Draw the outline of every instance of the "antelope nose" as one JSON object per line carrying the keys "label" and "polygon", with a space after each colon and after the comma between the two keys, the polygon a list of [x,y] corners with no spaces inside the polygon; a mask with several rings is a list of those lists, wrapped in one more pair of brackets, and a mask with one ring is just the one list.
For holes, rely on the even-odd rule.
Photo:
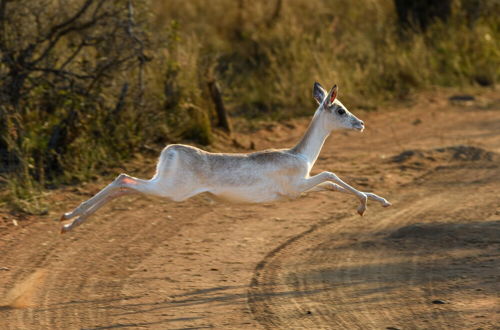
{"label": "antelope nose", "polygon": [[355,128],[356,129],[360,131],[363,131],[365,127],[364,124],[364,122],[360,120],[359,119],[355,125],[354,124]]}

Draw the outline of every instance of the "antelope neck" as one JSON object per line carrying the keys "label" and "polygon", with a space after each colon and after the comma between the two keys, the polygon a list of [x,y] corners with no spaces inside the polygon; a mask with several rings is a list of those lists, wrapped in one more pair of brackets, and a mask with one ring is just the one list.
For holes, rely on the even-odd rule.
{"label": "antelope neck", "polygon": [[297,153],[305,157],[309,163],[312,168],[313,163],[314,164],[318,157],[322,147],[326,139],[329,135],[331,131],[325,128],[325,126],[321,120],[320,111],[321,110],[317,110],[303,137],[299,142],[292,150]]}

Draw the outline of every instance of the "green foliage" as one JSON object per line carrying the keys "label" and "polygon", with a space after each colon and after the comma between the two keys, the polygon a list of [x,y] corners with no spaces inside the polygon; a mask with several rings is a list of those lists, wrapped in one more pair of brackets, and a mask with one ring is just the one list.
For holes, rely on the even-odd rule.
{"label": "green foliage", "polygon": [[5,204],[9,205],[11,209],[16,210],[14,211],[30,214],[45,214],[48,210],[48,205],[43,199],[43,194],[42,187],[38,185],[32,180],[21,181],[16,177],[11,177],[6,183],[7,188],[6,193],[1,195],[0,205]]}
{"label": "green foliage", "polygon": [[[493,14],[499,7],[485,0],[455,0],[451,17],[444,23],[436,19],[423,31],[405,28],[399,24],[393,0],[320,1],[298,0],[282,1],[214,0],[208,5],[206,0],[134,0],[134,17],[128,10],[128,1],[74,0],[68,6],[49,0],[9,3],[6,8],[12,12],[0,28],[1,61],[0,148],[1,173],[12,200],[31,201],[20,208],[32,212],[43,209],[38,203],[41,190],[50,185],[87,180],[106,167],[120,164],[143,146],[188,140],[204,145],[212,142],[213,106],[207,88],[208,79],[215,78],[222,89],[225,105],[235,117],[275,119],[310,114],[315,110],[310,88],[315,80],[328,87],[336,82],[340,87],[340,98],[351,108],[376,109],[379,104],[395,98],[404,98],[414,91],[436,86],[496,85],[500,76],[500,19]],[[56,35],[58,24],[68,19],[85,3],[90,3],[89,10],[70,25],[74,30],[63,35],[38,66],[47,71],[37,71],[25,64],[40,56]],[[91,10],[103,10],[105,14],[97,24],[84,25],[92,20]],[[12,72],[24,65],[28,73],[28,79],[22,79],[24,71]]]}

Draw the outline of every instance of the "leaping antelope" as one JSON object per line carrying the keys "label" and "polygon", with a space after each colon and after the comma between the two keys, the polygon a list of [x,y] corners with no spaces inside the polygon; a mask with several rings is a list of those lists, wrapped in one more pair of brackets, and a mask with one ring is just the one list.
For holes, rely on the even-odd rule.
{"label": "leaping antelope", "polygon": [[165,197],[175,201],[182,201],[200,193],[207,192],[226,200],[253,203],[263,203],[298,197],[305,192],[331,190],[354,195],[361,201],[357,211],[361,216],[365,213],[368,198],[378,202],[384,207],[392,205],[387,200],[373,193],[359,191],[341,180],[335,173],[325,171],[310,177],[310,171],[317,159],[325,140],[332,131],[338,129],[352,129],[362,132],[365,123],[349,112],[337,98],[337,89],[336,85],[327,93],[317,81],[313,88],[313,96],[319,105],[305,134],[295,147],[288,149],[268,150],[246,154],[210,153],[191,146],[178,144],[166,146],[161,153],[155,174],[151,180],[138,179],[122,173],[110,184],[92,197],[61,217],[61,221],[76,218],[70,223],[63,226],[61,232],[66,232],[81,224],[91,215],[108,202],[120,196],[139,193]]}

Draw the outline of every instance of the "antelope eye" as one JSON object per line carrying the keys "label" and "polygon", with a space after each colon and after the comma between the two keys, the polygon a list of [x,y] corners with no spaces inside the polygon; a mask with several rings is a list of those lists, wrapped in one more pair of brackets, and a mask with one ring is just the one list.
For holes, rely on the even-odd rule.
{"label": "antelope eye", "polygon": [[346,113],[344,109],[340,108],[337,110],[337,113],[340,115],[344,115]]}

